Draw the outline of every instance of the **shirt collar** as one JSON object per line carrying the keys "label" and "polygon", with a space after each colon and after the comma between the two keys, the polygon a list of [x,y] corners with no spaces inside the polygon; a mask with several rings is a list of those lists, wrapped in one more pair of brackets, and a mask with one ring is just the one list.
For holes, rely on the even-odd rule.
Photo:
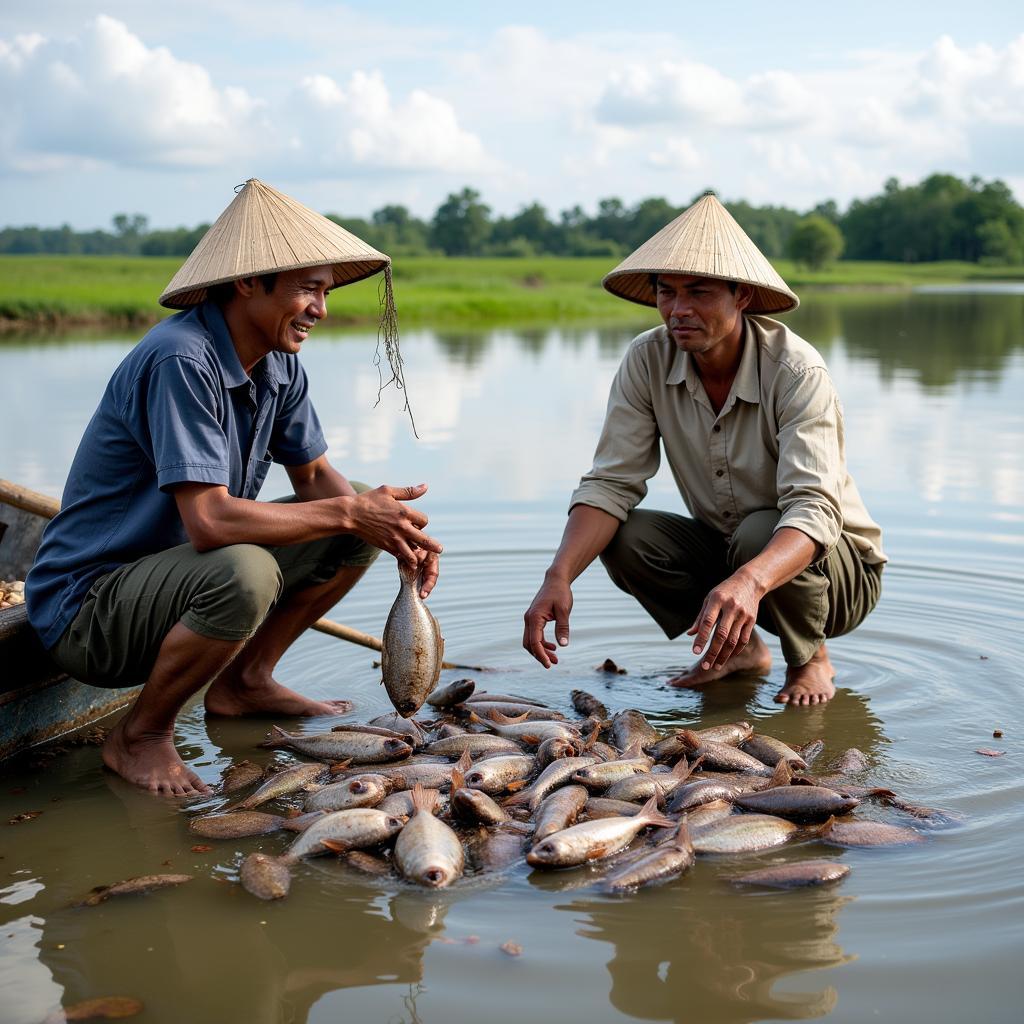
{"label": "shirt collar", "polygon": [[[748,318],[744,316],[743,341],[743,348],[741,359],[731,391],[731,396],[755,404],[760,402],[760,393],[758,363],[758,342]],[[666,376],[666,384],[673,385],[686,384],[687,388],[692,394],[697,385],[698,375],[692,371],[692,358],[690,354],[677,348]],[[674,344],[666,328],[666,333],[669,343]]]}
{"label": "shirt collar", "polygon": [[[216,303],[208,300],[202,304],[200,312],[212,339],[217,358],[221,365],[227,387],[231,388],[251,384],[251,378],[242,367],[221,309]],[[288,377],[280,356],[271,352],[253,367],[253,377],[262,373],[273,391],[277,391],[279,385],[287,383]]]}

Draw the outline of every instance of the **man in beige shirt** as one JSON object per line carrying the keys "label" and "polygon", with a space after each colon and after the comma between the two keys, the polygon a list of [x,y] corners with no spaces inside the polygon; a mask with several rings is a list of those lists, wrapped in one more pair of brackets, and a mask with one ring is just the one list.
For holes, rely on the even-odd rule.
{"label": "man in beige shirt", "polygon": [[[658,308],[665,325],[638,336],[629,348],[614,381],[593,466],[572,496],[562,543],[525,617],[524,646],[545,668],[557,662],[556,646],[543,635],[547,622],[554,621],[557,646],[568,645],[573,580],[599,555],[614,582],[639,601],[671,639],[686,632],[700,661],[671,684],[696,687],[738,672],[764,675],[772,667],[769,649],[754,629],[756,623],[779,637],[788,670],[776,701],[797,704],[822,704],[834,694],[834,672],[824,640],[853,630],[878,602],[884,556],[879,527],[871,520],[846,468],[842,409],[821,355],[782,324],[761,314],[795,309],[798,300],[713,194],[708,194],[624,261],[603,282],[611,293]],[[691,517],[637,508],[659,466],[662,447]]]}

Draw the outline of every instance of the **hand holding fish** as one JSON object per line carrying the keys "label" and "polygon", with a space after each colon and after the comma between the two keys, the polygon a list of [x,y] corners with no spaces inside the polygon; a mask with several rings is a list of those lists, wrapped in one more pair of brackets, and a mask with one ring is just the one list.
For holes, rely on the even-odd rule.
{"label": "hand holding fish", "polygon": [[396,487],[385,485],[364,492],[351,498],[351,532],[377,547],[388,552],[421,579],[420,596],[425,598],[433,588],[438,576],[438,556],[443,549],[440,543],[423,532],[428,520],[426,514],[403,503],[421,497],[427,490],[426,483],[409,487]]}

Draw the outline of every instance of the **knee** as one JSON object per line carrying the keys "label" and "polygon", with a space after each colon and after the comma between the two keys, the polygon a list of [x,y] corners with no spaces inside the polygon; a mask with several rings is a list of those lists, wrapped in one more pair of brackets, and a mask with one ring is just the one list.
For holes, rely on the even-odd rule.
{"label": "knee", "polygon": [[766,509],[751,513],[742,520],[731,538],[728,555],[730,567],[735,569],[749,561],[761,552],[770,540],[782,514],[776,509]]}
{"label": "knee", "polygon": [[199,598],[200,614],[212,624],[223,623],[233,631],[251,633],[261,624],[281,593],[283,582],[281,571],[273,555],[263,547],[249,544],[238,544],[208,552],[213,556],[207,577],[207,582]]}

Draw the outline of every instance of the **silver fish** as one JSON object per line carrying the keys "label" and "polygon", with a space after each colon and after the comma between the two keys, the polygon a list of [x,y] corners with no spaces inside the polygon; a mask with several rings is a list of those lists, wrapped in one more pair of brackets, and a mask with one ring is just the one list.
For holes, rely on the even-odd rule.
{"label": "silver fish", "polygon": [[403,740],[373,733],[344,731],[315,734],[297,734],[289,733],[277,726],[273,726],[271,732],[261,746],[274,748],[287,747],[309,756],[332,761],[348,759],[357,764],[371,764],[399,760],[412,754],[412,746]]}
{"label": "silver fish", "polygon": [[626,892],[652,883],[676,877],[694,865],[695,855],[685,822],[672,837],[659,843],[641,857],[611,872],[604,880],[604,885],[610,892]]}
{"label": "silver fish", "polygon": [[384,686],[392,703],[400,715],[407,719],[417,712],[438,682],[443,659],[444,642],[438,623],[420,596],[418,578],[399,562],[400,589],[388,616],[382,636],[381,665]]}
{"label": "silver fish", "polygon": [[612,785],[605,793],[606,798],[635,802],[639,801],[644,802],[656,794],[660,803],[681,784],[686,780],[697,765],[697,761],[692,765],[687,762],[685,758],[681,758],[669,773],[644,773],[620,780]]}
{"label": "silver fish", "polygon": [[640,813],[640,805],[631,802],[599,797],[590,797],[586,802],[583,811],[587,819],[593,820],[603,818],[624,816],[628,817]]}
{"label": "silver fish", "polygon": [[910,844],[924,842],[925,838],[922,834],[910,828],[873,821],[837,822],[831,819],[820,827],[819,833],[825,842],[834,845],[853,847],[872,847]]}
{"label": "silver fish", "polygon": [[363,778],[349,779],[325,786],[309,794],[305,801],[305,810],[335,811],[376,806],[381,803],[391,790],[391,781],[382,777],[378,779]]}
{"label": "silver fish", "polygon": [[492,711],[489,718],[483,719],[474,712],[470,712],[470,719],[474,724],[483,725],[499,735],[532,745],[539,745],[548,738],[557,737],[571,741],[579,736],[579,732],[572,726],[555,721],[527,721],[524,716],[510,718],[497,711]]}
{"label": "silver fish", "polygon": [[240,881],[246,890],[261,899],[268,900],[284,898],[288,893],[291,882],[291,873],[289,864],[276,857],[257,852],[249,855],[243,860],[240,870]]}
{"label": "silver fish", "polygon": [[376,809],[361,808],[338,811],[322,816],[297,837],[281,859],[292,864],[302,857],[319,855],[331,850],[337,852],[377,845],[386,841],[402,829],[405,820]]}
{"label": "silver fish", "polygon": [[807,765],[801,755],[787,744],[773,737],[760,734],[756,734],[742,743],[740,749],[749,754],[771,767],[775,767],[780,760],[786,760],[794,769],[806,769]]}
{"label": "silver fish", "polygon": [[274,774],[265,782],[246,798],[225,810],[232,811],[251,809],[271,800],[294,793],[316,783],[327,776],[328,770],[325,765],[301,764]]}
{"label": "silver fish", "polygon": [[555,867],[570,867],[609,857],[626,847],[638,833],[648,826],[675,827],[675,822],[659,813],[656,806],[656,801],[653,797],[635,816],[607,818],[587,821],[552,834],[533,846],[527,856],[527,862],[534,866]]}
{"label": "silver fish", "polygon": [[703,738],[688,730],[683,730],[681,735],[693,756],[704,756],[704,766],[710,769],[717,768],[729,771],[745,772],[754,775],[771,777],[772,769],[756,758],[730,745]]}
{"label": "silver fish", "polygon": [[786,842],[798,832],[797,826],[782,818],[761,814],[738,814],[723,819],[703,829],[693,837],[693,848],[700,853],[737,853],[752,852],[773,847]]}
{"label": "silver fish", "polygon": [[474,734],[464,733],[459,735],[440,738],[425,745],[424,753],[450,757],[459,756],[466,750],[473,756],[477,756],[486,752],[521,753],[521,748],[514,741],[489,733]]}
{"label": "silver fish", "polygon": [[776,815],[795,821],[821,821],[833,815],[846,813],[859,805],[860,799],[845,796],[828,788],[814,786],[790,785],[735,796],[734,804],[746,810]]}
{"label": "silver fish", "polygon": [[531,811],[536,809],[543,799],[554,790],[567,783],[577,771],[596,763],[596,757],[569,757],[556,760],[547,766],[530,786],[517,792],[506,801],[506,806],[526,805]]}
{"label": "silver fish", "polygon": [[848,866],[835,861],[823,860],[809,860],[766,868],[746,873],[731,879],[734,884],[763,886],[784,889],[823,884],[840,880],[848,875],[851,870]]}
{"label": "silver fish", "polygon": [[504,791],[510,784],[527,779],[534,769],[535,762],[533,756],[510,754],[496,756],[476,763],[466,774],[466,785],[475,789],[480,789],[491,795]]}
{"label": "silver fish", "polygon": [[189,831],[194,834],[208,838],[239,838],[270,834],[281,829],[287,829],[298,832],[309,826],[316,816],[307,814],[289,818],[251,810],[239,810],[198,816],[189,821]]}
{"label": "silver fish", "polygon": [[452,829],[433,815],[434,796],[417,785],[413,791],[414,815],[400,833],[395,845],[394,859],[399,871],[409,880],[431,888],[445,887],[461,875],[464,868],[464,854],[461,842]]}
{"label": "silver fish", "polygon": [[583,690],[573,689],[570,695],[574,709],[581,715],[585,717],[595,717],[603,720],[609,717],[608,709],[601,701],[591,694]]}
{"label": "silver fish", "polygon": [[547,837],[572,825],[588,801],[589,795],[584,786],[572,785],[554,791],[541,802],[536,809],[535,820],[534,843],[539,842]]}
{"label": "silver fish", "polygon": [[430,706],[438,709],[449,708],[461,703],[471,696],[476,686],[475,681],[468,678],[463,678],[452,682],[431,692],[426,701]]}
{"label": "silver fish", "polygon": [[643,748],[658,742],[662,737],[641,712],[635,709],[628,709],[613,715],[611,727],[611,741],[614,746],[623,751],[632,746],[638,741]]}

